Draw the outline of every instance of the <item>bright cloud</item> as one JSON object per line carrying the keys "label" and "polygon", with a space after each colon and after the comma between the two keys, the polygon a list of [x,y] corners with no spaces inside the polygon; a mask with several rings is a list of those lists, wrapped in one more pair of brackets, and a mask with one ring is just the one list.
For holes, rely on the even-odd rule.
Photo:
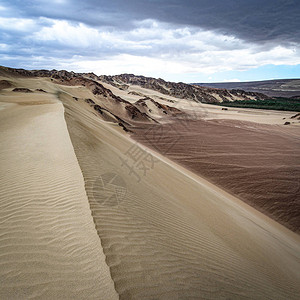
{"label": "bright cloud", "polygon": [[14,18],[0,17],[0,30],[14,31],[27,32],[33,30],[35,27],[35,23],[33,20],[29,19],[18,18]]}
{"label": "bright cloud", "polygon": [[[96,64],[109,73],[118,73],[130,70],[143,71],[147,70],[156,71],[162,68],[170,73],[189,72],[203,72],[207,74],[231,69],[244,70],[266,64],[300,64],[300,53],[294,48],[272,45],[262,48],[254,44],[247,43],[234,37],[209,31],[200,30],[192,27],[172,27],[166,24],[151,20],[140,23],[138,28],[128,31],[109,30],[105,28],[93,28],[81,23],[72,23],[55,19],[50,26],[44,26],[31,37],[35,42],[45,44],[49,43],[82,49],[82,55],[78,56],[78,66],[82,68],[84,64],[94,69]],[[105,59],[101,57],[94,57],[95,53],[101,53]],[[93,54],[93,61],[89,56]]]}
{"label": "bright cloud", "polygon": [[184,82],[184,74],[204,74],[208,77],[212,74],[234,70],[243,71],[266,65],[300,65],[300,57],[299,44],[294,44],[281,45],[274,42],[259,44],[243,40],[235,36],[211,30],[206,30],[193,26],[171,24],[151,19],[133,22],[134,26],[130,29],[126,28],[103,26],[92,26],[79,22],[39,17],[30,19],[1,17],[0,24],[3,40],[0,45],[0,49],[3,53],[1,58],[4,63],[16,65],[20,67],[68,69],[81,72],[90,71],[100,74],[134,73],[157,77],[171,78],[173,74],[182,74]]}

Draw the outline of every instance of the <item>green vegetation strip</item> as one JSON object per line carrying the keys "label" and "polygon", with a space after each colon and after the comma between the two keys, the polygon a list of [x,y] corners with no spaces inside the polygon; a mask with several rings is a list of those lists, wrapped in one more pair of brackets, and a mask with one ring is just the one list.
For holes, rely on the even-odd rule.
{"label": "green vegetation strip", "polygon": [[232,107],[248,108],[261,109],[277,110],[288,111],[295,111],[300,112],[300,100],[298,99],[285,98],[281,98],[277,98],[262,100],[238,100],[230,102],[225,101],[220,103],[209,103],[212,104],[221,106]]}

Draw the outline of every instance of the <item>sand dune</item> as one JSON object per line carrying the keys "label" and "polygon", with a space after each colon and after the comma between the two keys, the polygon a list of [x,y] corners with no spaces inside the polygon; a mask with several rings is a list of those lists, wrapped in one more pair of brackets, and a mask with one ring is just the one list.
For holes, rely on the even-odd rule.
{"label": "sand dune", "polygon": [[[122,299],[213,299],[218,298],[243,299],[274,299],[297,298],[299,279],[299,237],[247,206],[243,206],[240,202],[202,180],[192,178],[171,163],[167,163],[159,158],[153,169],[140,181],[123,166],[120,159],[135,143],[95,117],[91,117],[77,105],[73,105],[71,101],[64,103],[66,108],[66,119],[72,142],[85,179],[85,184],[95,222],[117,291]],[[97,182],[112,173],[119,176],[120,189],[126,187],[126,196],[121,196],[117,206],[112,196],[113,186],[110,195]]]}
{"label": "sand dune", "polygon": [[22,104],[0,105],[5,108],[0,111],[0,138],[1,142],[0,163],[1,167],[0,198],[0,299],[116,299],[117,296],[93,222],[84,188],[83,178],[72,147],[64,119],[63,105],[49,96],[48,101],[52,104],[34,105],[28,105],[34,100],[29,96],[22,94]]}
{"label": "sand dune", "polygon": [[[107,101],[93,95],[84,87],[64,86],[53,83],[47,78],[21,78],[13,80],[14,87],[41,88],[48,92],[13,93],[11,87],[1,91],[0,129],[1,140],[0,225],[0,299],[40,298],[59,299],[197,299],[298,299],[300,282],[300,240],[299,236],[226,192],[163,156],[138,144],[127,135],[117,123],[107,122],[83,99],[90,98],[94,101]],[[135,153],[142,153],[146,158],[145,165],[137,163]]]}
{"label": "sand dune", "polygon": [[142,143],[163,154],[232,193],[238,197],[296,232],[300,232],[300,185],[299,181],[300,173],[300,151],[299,132],[298,128],[290,128],[252,123],[243,121],[223,120],[213,120],[187,121],[183,124],[145,125],[135,129],[134,138]]}

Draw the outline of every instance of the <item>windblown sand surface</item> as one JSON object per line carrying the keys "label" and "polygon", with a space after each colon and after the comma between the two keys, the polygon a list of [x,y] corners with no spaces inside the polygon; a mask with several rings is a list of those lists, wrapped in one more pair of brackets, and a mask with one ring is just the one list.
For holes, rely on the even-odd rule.
{"label": "windblown sand surface", "polygon": [[180,124],[152,125],[144,125],[135,130],[134,138],[144,144],[168,157],[232,193],[258,209],[296,232],[300,232],[300,133],[298,128],[288,128],[281,126],[274,126],[240,121],[226,120],[194,121],[185,121]]}
{"label": "windblown sand surface", "polygon": [[27,100],[33,101],[23,94],[23,105],[7,103],[0,102],[0,138],[1,142],[0,163],[1,167],[0,196],[0,299],[118,299],[113,284],[95,228],[89,207],[82,176],[69,136],[65,123],[63,105],[51,97],[41,99],[45,103],[41,105],[24,105]]}
{"label": "windblown sand surface", "polygon": [[300,282],[300,240],[299,236],[217,187],[161,155],[150,151],[146,152],[149,169],[131,169],[132,157],[128,154],[143,149],[116,124],[106,122],[80,98],[93,97],[84,87],[72,87],[58,86],[46,79],[20,79],[14,86],[45,89],[48,93],[14,94],[8,89],[1,94],[0,126],[1,146],[0,245],[0,298],[105,299],[236,299],[298,299]]}
{"label": "windblown sand surface", "polygon": [[[72,142],[85,179],[86,188],[94,218],[116,289],[122,299],[199,299],[230,298],[234,299],[247,298],[263,299],[270,298],[276,299],[297,298],[299,278],[298,271],[299,237],[251,209],[205,181],[191,177],[183,170],[159,158],[154,167],[140,182],[122,163],[121,158],[126,159],[125,154],[135,143],[95,117],[91,117],[76,104],[65,100],[66,118]],[[97,182],[110,174],[115,174],[119,184],[102,185]]]}

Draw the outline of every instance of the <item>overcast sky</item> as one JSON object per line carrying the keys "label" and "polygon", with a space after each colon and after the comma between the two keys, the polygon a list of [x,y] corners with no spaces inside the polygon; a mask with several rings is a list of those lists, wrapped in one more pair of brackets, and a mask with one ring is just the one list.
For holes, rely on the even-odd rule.
{"label": "overcast sky", "polygon": [[30,69],[63,69],[81,72],[91,71],[99,75],[104,74],[134,73],[140,75],[159,77],[172,81],[197,82],[244,81],[278,78],[300,78],[300,0],[132,0],[4,0],[0,0],[0,64],[5,66]]}

